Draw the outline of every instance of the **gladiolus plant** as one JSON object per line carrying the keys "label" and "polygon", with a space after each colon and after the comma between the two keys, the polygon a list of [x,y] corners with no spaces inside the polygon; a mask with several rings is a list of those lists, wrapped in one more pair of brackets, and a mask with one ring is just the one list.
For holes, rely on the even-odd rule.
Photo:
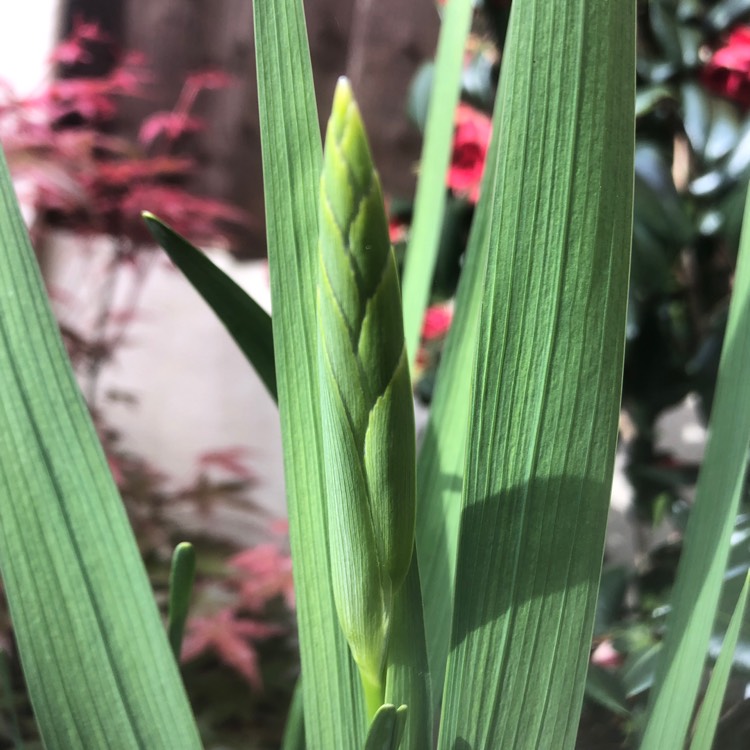
{"label": "gladiolus plant", "polygon": [[[401,750],[573,747],[583,699],[601,567],[620,406],[633,200],[636,1],[560,0],[552,14],[548,0],[513,0],[489,148],[467,255],[426,433],[417,453],[409,378],[425,307],[405,280],[436,252],[436,234],[427,231],[443,212],[464,39],[471,18],[472,0],[448,0],[444,16],[402,296],[380,188],[350,84],[339,82],[324,143],[320,140],[301,0],[254,0],[254,20],[273,309],[272,320],[211,263],[151,213],[144,216],[150,230],[217,313],[279,401],[303,674],[285,737],[285,748]],[[0,561],[31,695],[47,748],[196,748],[201,741],[113,483],[62,351],[6,174],[2,176],[0,243],[6,255],[0,267]],[[643,737],[643,748],[681,748],[691,728],[750,440],[750,395],[743,379],[750,368],[748,236],[741,250],[707,453]],[[693,729],[694,747],[710,748],[739,625],[728,628],[724,647]]]}

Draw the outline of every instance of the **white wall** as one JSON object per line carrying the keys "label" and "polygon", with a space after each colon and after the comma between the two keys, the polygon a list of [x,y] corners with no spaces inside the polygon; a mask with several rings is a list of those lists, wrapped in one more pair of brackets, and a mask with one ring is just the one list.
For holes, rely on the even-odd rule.
{"label": "white wall", "polygon": [[0,4],[0,78],[9,82],[21,94],[29,93],[40,83],[47,71],[46,61],[56,41],[60,6],[59,0],[23,0],[19,2],[4,0]]}
{"label": "white wall", "polygon": [[[128,339],[102,377],[102,390],[115,389],[135,395],[139,403],[133,408],[117,403],[104,404],[107,421],[123,433],[126,447],[150,459],[156,467],[185,485],[194,473],[196,456],[205,451],[230,446],[245,446],[249,452],[248,465],[257,476],[258,486],[249,499],[279,516],[286,512],[278,412],[263,386],[212,312],[179,273],[167,267],[166,258],[157,265],[143,291],[136,318],[129,330]],[[49,72],[48,58],[57,40],[60,0],[0,1],[0,76],[20,94],[31,94]],[[109,250],[107,240],[88,245],[85,240],[59,234],[45,248],[45,272],[49,284],[61,297],[74,296],[82,284],[87,286],[86,297],[95,299],[97,278],[101,278],[101,264],[107,261]],[[216,253],[211,257],[262,303],[271,304],[264,264],[240,264],[224,253]],[[241,542],[253,530],[249,514],[230,509],[220,513],[215,524],[228,535]],[[77,322],[85,326],[86,311],[76,311]]]}
{"label": "white wall", "polygon": [[[123,433],[125,447],[147,458],[160,470],[184,485],[196,472],[196,457],[206,451],[238,446],[248,449],[247,464],[259,481],[248,498],[276,516],[284,516],[285,502],[279,417],[275,404],[215,315],[160,250],[154,249],[159,255],[139,298],[136,316],[128,328],[125,343],[117,349],[117,357],[104,368],[97,394],[118,390],[138,399],[135,405],[100,398],[108,423]],[[75,300],[79,287],[86,286],[85,299],[95,299],[111,249],[107,239],[92,241],[58,233],[46,253],[45,272],[61,320],[85,333],[91,324],[92,312],[70,307],[66,300]],[[208,255],[268,310],[271,306],[266,263],[239,263],[226,253],[215,251]],[[240,509],[223,508],[211,519],[217,531],[240,543],[251,541],[255,516]],[[128,278],[123,279],[117,297],[127,297]],[[204,523],[205,519],[182,517],[189,527],[191,522]]]}

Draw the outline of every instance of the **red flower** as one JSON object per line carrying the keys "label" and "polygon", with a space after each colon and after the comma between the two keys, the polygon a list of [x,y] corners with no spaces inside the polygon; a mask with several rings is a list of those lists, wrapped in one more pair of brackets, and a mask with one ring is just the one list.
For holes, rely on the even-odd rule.
{"label": "red flower", "polygon": [[750,106],[750,27],[739,27],[731,33],[725,46],[717,50],[703,71],[703,80],[707,88],[720,95],[733,100],[745,106]]}
{"label": "red flower", "polygon": [[423,322],[422,337],[425,341],[433,340],[443,336],[448,332],[452,321],[453,313],[452,308],[445,306],[432,306],[426,310]]}
{"label": "red flower", "polygon": [[407,225],[397,219],[391,218],[389,220],[389,236],[391,244],[395,245],[405,240],[408,233],[408,229]]}
{"label": "red flower", "polygon": [[459,104],[455,118],[455,129],[451,162],[447,177],[447,184],[454,192],[467,196],[473,203],[478,200],[482,177],[491,135],[491,121],[488,116],[465,104]]}

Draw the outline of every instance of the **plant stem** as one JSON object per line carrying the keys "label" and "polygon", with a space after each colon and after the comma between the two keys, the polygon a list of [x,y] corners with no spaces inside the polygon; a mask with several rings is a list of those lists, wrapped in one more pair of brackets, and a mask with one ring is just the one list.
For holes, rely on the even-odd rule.
{"label": "plant stem", "polygon": [[372,680],[368,674],[363,670],[359,670],[363,687],[368,721],[371,721],[378,710],[383,704],[385,699],[384,683],[379,680]]}

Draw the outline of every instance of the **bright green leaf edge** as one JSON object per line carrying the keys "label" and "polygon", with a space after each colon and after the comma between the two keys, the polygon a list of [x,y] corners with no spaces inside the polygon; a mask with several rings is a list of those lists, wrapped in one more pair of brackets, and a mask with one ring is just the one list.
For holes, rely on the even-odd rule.
{"label": "bright green leaf edge", "polygon": [[456,577],[454,617],[438,747],[447,750],[461,740],[468,747],[573,747],[583,697],[603,549],[619,414],[632,214],[635,72],[635,4],[593,0],[569,0],[550,14],[547,1],[514,0],[498,94],[504,104],[496,127],[501,144],[478,351]]}
{"label": "bright green leaf edge", "polygon": [[747,386],[747,374],[750,370],[750,195],[746,202],[740,246],[727,327],[721,358],[705,454],[685,535],[683,550],[672,595],[672,610],[667,619],[667,632],[650,698],[648,717],[642,745],[643,750],[666,750],[682,748],[687,734],[701,679],[712,628],[716,613],[729,554],[731,537],[742,494],[750,444],[750,390]]}
{"label": "bright green leaf edge", "polygon": [[[378,709],[369,728],[365,744],[364,750],[400,750],[408,713],[408,707],[404,705],[397,707],[392,704],[385,704]],[[417,747],[412,744],[407,747]]]}
{"label": "bright green leaf edge", "polygon": [[746,578],[724,638],[721,649],[713,670],[711,678],[696,719],[694,733],[691,745],[691,750],[711,750],[731,670],[733,658],[736,648],[747,605],[748,593],[750,589],[750,572]]}
{"label": "bright green leaf edge", "polygon": [[454,114],[459,98],[465,45],[473,13],[473,0],[449,0],[444,11],[439,38],[423,146],[420,162],[420,174],[415,198],[414,215],[403,274],[403,311],[406,346],[410,364],[414,362],[436,261],[446,201],[446,173],[449,165],[454,127]]}
{"label": "bright green leaf edge", "polygon": [[212,309],[255,370],[273,399],[277,400],[275,364],[271,318],[261,306],[197,248],[151,213],[145,211],[142,215],[153,238],[165,251],[173,262]]}
{"label": "bright green leaf edge", "polygon": [[138,549],[103,452],[64,351],[15,197],[4,158],[0,162],[0,339],[0,566],[30,696],[46,748],[200,748],[197,730]]}

